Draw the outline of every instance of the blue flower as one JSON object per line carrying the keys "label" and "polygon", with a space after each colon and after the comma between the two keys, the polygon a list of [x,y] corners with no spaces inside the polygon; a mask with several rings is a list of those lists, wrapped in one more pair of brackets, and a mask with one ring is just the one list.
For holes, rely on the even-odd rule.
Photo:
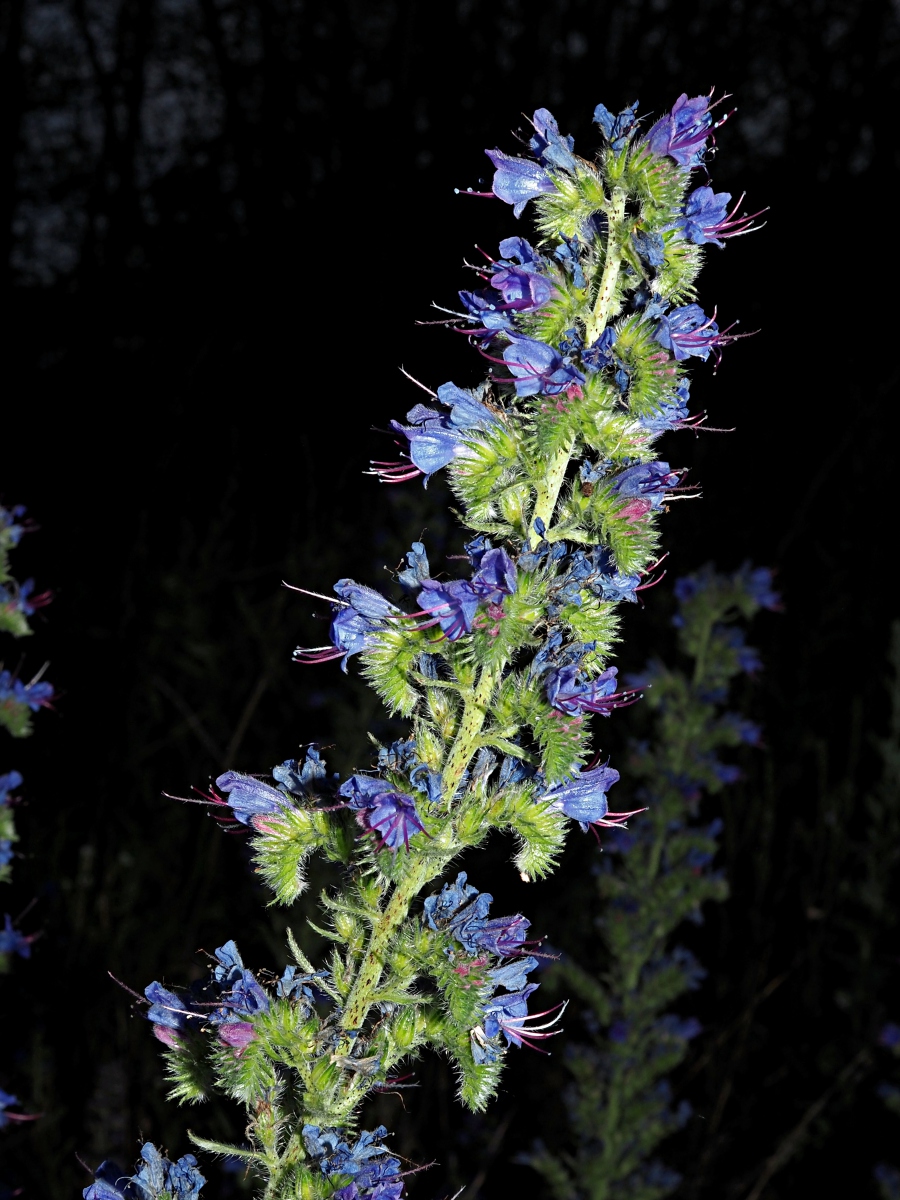
{"label": "blue flower", "polygon": [[577,166],[576,160],[573,154],[574,140],[571,136],[560,135],[557,121],[547,109],[541,108],[533,113],[533,125],[536,133],[530,140],[529,145],[536,158],[543,165],[574,173]]}
{"label": "blue flower", "polygon": [[35,935],[24,935],[13,926],[10,914],[5,914],[4,927],[0,932],[0,954],[16,954],[25,959],[31,958],[31,945]]}
{"label": "blue flower", "polygon": [[389,481],[391,471],[397,481],[413,478],[418,472],[425,476],[425,482],[436,471],[448,465],[455,457],[464,456],[468,448],[467,441],[479,430],[484,431],[500,423],[496,415],[475,397],[485,394],[483,388],[472,391],[462,389],[451,383],[446,383],[437,388],[436,399],[451,411],[445,414],[421,404],[415,406],[407,413],[408,427],[392,420],[392,428],[406,437],[409,444],[409,457],[414,469],[410,474],[410,468],[401,469],[403,464],[376,464],[375,474]]}
{"label": "blue flower", "polygon": [[471,1030],[470,1044],[476,1064],[497,1062],[502,1048],[498,1037],[502,1033],[508,1045],[527,1046],[537,1049],[536,1042],[555,1035],[559,1031],[547,1032],[563,1013],[566,1004],[557,1005],[557,1016],[542,1025],[528,1025],[528,1022],[547,1015],[551,1010],[529,1015],[527,1007],[528,998],[540,985],[530,984],[516,992],[498,995],[484,1004],[482,1025]]}
{"label": "blue flower", "polygon": [[333,1128],[324,1128],[308,1123],[301,1131],[308,1153],[316,1160],[323,1176],[350,1175],[356,1187],[356,1196],[377,1196],[381,1200],[390,1200],[401,1193],[389,1190],[379,1192],[376,1188],[386,1180],[391,1184],[400,1171],[400,1161],[390,1156],[382,1141],[387,1135],[387,1129],[380,1125],[374,1130],[361,1132],[352,1148],[344,1138],[343,1130]]}
{"label": "blue flower", "polygon": [[578,821],[585,832],[592,825],[615,827],[639,810],[627,813],[613,814],[608,811],[607,792],[621,777],[615,769],[604,765],[582,772],[573,779],[557,785],[546,792],[540,799],[567,816]]}
{"label": "blue flower", "polygon": [[652,126],[643,142],[653,154],[670,157],[681,167],[692,168],[702,165],[708,136],[714,126],[709,104],[711,95],[688,98],[686,93],[679,97],[670,113],[665,114]]}
{"label": "blue flower", "polygon": [[645,230],[637,230],[632,235],[632,244],[639,258],[650,268],[661,267],[665,262],[665,242],[660,234]]}
{"label": "blue flower", "polygon": [[660,508],[666,492],[678,484],[680,472],[671,470],[668,463],[659,461],[648,463],[638,464],[623,471],[612,482],[611,491],[623,497],[649,499],[654,510]]}
{"label": "blue flower", "polygon": [[735,578],[738,583],[745,588],[752,598],[760,607],[776,612],[782,608],[782,602],[780,594],[773,589],[773,570],[764,567],[754,568],[749,562],[744,564],[736,574]]}
{"label": "blue flower", "polygon": [[44,682],[33,682],[29,684],[23,684],[18,678],[14,678],[10,671],[3,669],[0,673],[0,703],[11,701],[27,705],[33,712],[37,712],[40,707],[50,707],[54,698],[54,691],[51,684]]}
{"label": "blue flower", "polygon": [[21,786],[23,782],[23,778],[18,771],[13,770],[4,774],[0,775],[0,806],[6,805],[12,791]]}
{"label": "blue flower", "polygon": [[672,353],[676,361],[682,361],[691,356],[699,357],[705,361],[711,352],[716,351],[733,339],[720,332],[714,318],[708,318],[698,304],[692,304],[672,310],[659,317],[658,324],[653,336],[657,342]]}
{"label": "blue flower", "polygon": [[583,384],[586,378],[577,368],[564,362],[557,350],[542,342],[520,334],[510,334],[511,343],[503,352],[503,359],[514,378],[517,395],[526,396],[538,394],[557,395],[573,386]]}
{"label": "blue flower", "polygon": [[487,976],[494,988],[502,987],[508,991],[519,991],[527,985],[527,975],[538,966],[538,960],[532,956],[527,956],[513,961],[489,971]]}
{"label": "blue flower", "polygon": [[0,1129],[5,1128],[11,1119],[15,1119],[17,1114],[7,1115],[6,1109],[20,1104],[18,1097],[13,1094],[6,1092],[0,1087]]}
{"label": "blue flower", "polygon": [[671,227],[680,231],[687,240],[699,245],[711,243],[723,248],[725,239],[755,231],[758,227],[752,225],[753,220],[767,210],[760,210],[753,214],[740,217],[734,216],[744,199],[743,194],[729,214],[727,210],[731,199],[731,193],[713,193],[712,189],[704,186],[694,190],[688,198],[683,210],[683,215],[674,222]]}
{"label": "blue flower", "polygon": [[232,810],[237,820],[243,824],[259,829],[265,829],[267,824],[259,819],[262,817],[282,814],[286,806],[284,793],[249,775],[233,771],[227,771],[216,778],[216,785],[229,796],[228,805]]}
{"label": "blue flower", "polygon": [[609,142],[612,150],[617,153],[624,148],[636,123],[636,115],[639,103],[635,101],[632,105],[628,106],[615,116],[602,104],[598,104],[594,110],[593,119],[600,127],[603,133]]}
{"label": "blue flower", "polygon": [[637,422],[643,428],[655,434],[683,427],[689,418],[689,385],[686,381],[677,388],[660,402],[656,409],[650,413],[637,416]]}
{"label": "blue flower", "polygon": [[422,580],[422,589],[416,598],[422,612],[414,615],[429,615],[433,618],[428,624],[437,624],[446,638],[452,642],[472,631],[479,608],[482,604],[489,605],[489,615],[498,621],[503,615],[499,607],[504,597],[513,593],[517,587],[517,569],[505,550],[498,548],[478,549],[476,556],[479,565],[470,581],[454,581],[444,582],[428,579]]}
{"label": "blue flower", "polygon": [[731,197],[731,193],[714,193],[712,188],[704,186],[694,190],[687,199],[683,211],[683,215],[674,224],[687,240],[699,245],[703,245],[711,242],[721,248],[725,244],[717,236],[727,223],[727,212]]}
{"label": "blue flower", "polygon": [[417,541],[412,543],[411,550],[406,553],[407,568],[398,575],[398,581],[403,587],[413,590],[418,587],[422,580],[430,576],[430,567],[425,547],[422,542]]}
{"label": "blue flower", "polygon": [[524,944],[531,922],[519,913],[511,916],[488,920],[475,932],[474,941],[476,949],[486,951],[501,957],[508,957],[518,953]]}
{"label": "blue flower", "polygon": [[279,789],[285,793],[305,799],[312,799],[321,791],[334,791],[336,775],[328,776],[324,762],[315,746],[309,745],[302,767],[298,760],[289,759],[272,769],[272,775],[279,784]]}
{"label": "blue flower", "polygon": [[508,957],[521,951],[530,922],[520,914],[487,920],[492,897],[489,893],[479,893],[475,887],[467,883],[467,874],[461,871],[454,883],[445,884],[440,893],[427,897],[424,903],[424,915],[429,928],[437,932],[448,931],[472,955],[484,950],[500,957]]}
{"label": "blue flower", "polygon": [[95,1171],[95,1182],[83,1191],[84,1200],[196,1200],[203,1185],[206,1181],[197,1168],[197,1159],[189,1153],[172,1163],[151,1143],[145,1143],[141,1152],[143,1163],[137,1175],[127,1176],[112,1162],[106,1161]]}
{"label": "blue flower", "polygon": [[380,747],[378,753],[378,768],[383,771],[390,770],[405,774],[414,788],[427,796],[430,802],[435,803],[441,799],[441,774],[419,760],[416,751],[416,744],[414,740],[394,741],[390,747]]}
{"label": "blue flower", "polygon": [[576,666],[564,666],[549,673],[546,680],[547,697],[552,707],[575,717],[585,710],[608,717],[613,709],[630,705],[640,698],[635,690],[618,691],[617,670],[615,666],[608,668],[595,679],[584,683],[580,682],[580,674]]}
{"label": "blue flower", "polygon": [[342,669],[346,674],[349,657],[366,649],[389,617],[400,613],[398,609],[377,592],[350,579],[341,579],[334,586],[334,590],[340,598],[340,602],[332,602],[335,612],[330,627],[331,647],[304,648],[298,647],[294,652],[294,659],[299,662],[316,663],[341,658]]}
{"label": "blue flower", "polygon": [[514,206],[514,214],[518,219],[528,201],[540,195],[556,191],[555,185],[549,175],[537,164],[529,160],[509,156],[496,149],[485,151],[495,168],[495,173],[492,188],[494,195],[505,202]]}
{"label": "blue flower", "polygon": [[145,1015],[146,1019],[152,1022],[154,1027],[153,1031],[158,1040],[169,1047],[176,1046],[180,1043],[182,1033],[190,1029],[192,1020],[195,1026],[207,1018],[208,1010],[199,1005],[182,991],[174,991],[167,989],[157,981],[153,981],[144,989],[144,995],[150,1003],[150,1007]]}
{"label": "blue flower", "polygon": [[348,799],[348,807],[357,811],[359,822],[380,838],[379,849],[387,848],[396,851],[402,844],[408,851],[410,835],[426,830],[418,815],[412,798],[399,792],[389,783],[383,780],[366,776],[354,775],[340,787],[339,794]]}
{"label": "blue flower", "polygon": [[20,520],[27,511],[25,506],[17,505],[8,510],[0,504],[0,539],[7,548],[13,548],[18,545],[22,535],[25,531],[25,524]]}
{"label": "blue flower", "polygon": [[594,373],[605,367],[609,366],[613,360],[611,351],[617,336],[614,326],[608,325],[590,347],[586,348],[581,355],[582,363],[589,372]]}

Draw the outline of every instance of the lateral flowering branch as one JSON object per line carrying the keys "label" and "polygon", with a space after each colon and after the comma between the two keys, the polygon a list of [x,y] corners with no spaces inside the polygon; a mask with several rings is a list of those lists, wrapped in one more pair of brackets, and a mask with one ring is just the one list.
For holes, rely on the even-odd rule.
{"label": "lateral flowering branch", "polygon": [[[537,1047],[557,1031],[554,1011],[529,1012],[535,956],[524,953],[525,916],[487,918],[490,897],[465,882],[439,884],[455,859],[496,830],[512,833],[521,878],[534,880],[553,870],[573,820],[586,830],[620,825],[629,814],[609,812],[608,794],[619,773],[596,756],[589,719],[636,701],[635,689],[619,690],[610,658],[617,638],[618,610],[658,577],[658,519],[685,476],[658,457],[654,443],[665,430],[691,427],[685,361],[717,354],[733,338],[695,308],[694,286],[705,244],[737,231],[736,218],[690,189],[714,125],[710,97],[681,98],[670,114],[643,134],[632,108],[615,118],[601,105],[595,114],[603,140],[595,161],[579,158],[546,109],[536,111],[530,159],[488,150],[495,169],[492,193],[520,214],[533,204],[538,238],[508,237],[481,271],[486,288],[460,292],[461,311],[446,316],[488,363],[488,379],[475,389],[444,382],[392,424],[402,458],[372,463],[372,474],[395,485],[445,470],[459,505],[469,570],[461,579],[431,566],[424,543],[413,542],[393,599],[346,577],[334,584],[328,645],[297,649],[299,665],[357,661],[391,714],[409,720],[408,737],[378,748],[376,760],[344,781],[329,775],[316,747],[273,768],[268,779],[225,769],[208,801],[249,828],[258,871],[279,904],[293,904],[305,886],[304,863],[313,852],[342,865],[342,886],[324,897],[331,959],[317,970],[292,936],[293,963],[278,980],[247,971],[230,941],[220,948],[211,979],[191,991],[150,984],[148,1014],[164,1044],[174,1097],[189,1102],[223,1091],[248,1109],[247,1146],[240,1148],[193,1138],[197,1146],[239,1157],[261,1178],[265,1197],[399,1197],[403,1182],[377,1131],[357,1133],[357,1114],[364,1097],[391,1084],[405,1062],[432,1047],[456,1064],[461,1102],[479,1112],[495,1092],[509,1045]],[[303,580],[319,596],[327,580]]]}

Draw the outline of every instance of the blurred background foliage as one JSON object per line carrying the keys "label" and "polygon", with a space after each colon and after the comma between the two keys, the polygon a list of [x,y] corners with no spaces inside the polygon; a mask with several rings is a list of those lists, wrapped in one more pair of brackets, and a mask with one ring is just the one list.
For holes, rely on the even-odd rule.
{"label": "blurred background foliage", "polygon": [[[740,108],[719,135],[714,184],[770,211],[766,231],[710,255],[700,299],[759,335],[728,350],[717,376],[699,367],[693,397],[728,434],[670,434],[665,453],[703,485],[704,501],[673,506],[664,533],[678,575],[710,559],[727,571],[747,558],[776,567],[787,611],[760,632],[766,674],[748,708],[766,729],[767,750],[723,800],[730,897],[693,936],[711,977],[694,999],[704,1025],[677,1085],[696,1113],[664,1156],[685,1174],[684,1197],[779,1197],[815,1188],[864,1195],[891,1128],[874,1095],[878,1022],[897,1012],[896,871],[897,782],[872,739],[890,737],[886,651],[897,600],[887,587],[892,471],[887,457],[898,379],[888,287],[898,265],[888,207],[897,169],[898,8],[887,0],[701,0],[687,8],[673,0],[459,0],[427,5],[411,0],[9,0],[0,13],[0,264],[6,288],[0,491],[5,504],[24,503],[42,528],[17,550],[17,570],[57,593],[35,636],[62,699],[12,763],[28,780],[14,883],[3,898],[43,936],[3,987],[11,1006],[0,1083],[45,1116],[0,1142],[2,1177],[32,1196],[71,1197],[88,1179],[75,1157],[133,1159],[138,1133],[183,1153],[186,1124],[211,1135],[230,1133],[234,1113],[167,1107],[151,1031],[107,972],[139,991],[150,979],[185,980],[214,946],[235,935],[250,966],[281,963],[285,913],[263,912],[240,839],[225,837],[200,810],[170,801],[227,767],[263,771],[310,740],[325,744],[334,770],[368,765],[365,731],[391,732],[358,679],[290,664],[293,645],[321,643],[323,605],[280,588],[282,579],[324,592],[344,574],[376,586],[423,531],[434,563],[460,550],[441,485],[389,489],[359,475],[369,458],[392,457],[384,428],[420,398],[398,365],[429,384],[477,382],[483,367],[462,339],[416,324],[466,284],[461,259],[519,229],[504,206],[453,194],[489,177],[483,146],[511,147],[523,113],[545,104],[588,154],[595,103],[659,113],[680,94],[726,89]],[[459,1115],[444,1064],[425,1066],[418,1090],[376,1104],[408,1155],[442,1164],[415,1181],[418,1196],[541,1186],[513,1157],[563,1117],[545,1098],[563,1084],[562,1064],[520,1053],[487,1121]],[[592,920],[568,890],[580,875],[589,896],[594,840],[575,838],[556,882],[526,889],[503,864],[510,848],[492,843],[468,869],[506,911],[522,910],[563,949],[582,945]],[[634,668],[671,638],[666,582],[627,617],[622,666]],[[604,752],[625,751],[629,712],[598,730]],[[239,1185],[211,1174],[217,1196]]]}

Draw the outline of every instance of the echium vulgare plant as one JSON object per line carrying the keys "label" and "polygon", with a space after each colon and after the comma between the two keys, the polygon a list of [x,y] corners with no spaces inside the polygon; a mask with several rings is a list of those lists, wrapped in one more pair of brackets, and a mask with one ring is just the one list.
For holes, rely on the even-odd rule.
{"label": "echium vulgare plant", "polygon": [[707,568],[676,581],[678,643],[686,667],[670,666],[655,658],[630,684],[644,688],[650,726],[646,740],[633,741],[627,765],[636,801],[646,808],[627,831],[614,833],[595,871],[599,905],[596,928],[602,943],[599,974],[566,955],[553,969],[554,982],[585,1003],[592,1044],[568,1046],[565,1060],[573,1080],[566,1097],[571,1144],[538,1147],[527,1159],[548,1181],[552,1194],[560,1198],[658,1200],[674,1191],[681,1177],[655,1156],[661,1141],[682,1125],[691,1111],[685,1100],[675,1106],[668,1077],[684,1058],[689,1040],[701,1031],[697,1019],[672,1012],[674,1001],[697,986],[706,972],[689,949],[673,940],[684,921],[700,920],[703,902],[725,899],[728,884],[714,863],[723,822],[700,805],[740,777],[740,769],[719,755],[741,744],[760,745],[761,729],[729,706],[730,685],[740,674],[756,674],[761,662],[737,621],[779,606],[768,569],[746,567],[728,576]]}
{"label": "echium vulgare plant", "polygon": [[295,652],[301,664],[360,658],[363,672],[393,715],[409,719],[408,736],[378,748],[371,767],[340,781],[329,774],[316,747],[273,768],[268,778],[225,769],[206,798],[220,816],[248,827],[258,872],[278,904],[291,905],[304,888],[304,861],[315,852],[343,867],[340,885],[322,897],[331,956],[317,967],[291,934],[292,963],[276,976],[248,970],[232,940],[217,949],[212,974],[189,988],[150,983],[147,1014],[164,1049],[173,1098],[192,1103],[222,1092],[247,1109],[246,1143],[234,1146],[194,1136],[196,1147],[241,1159],[271,1200],[291,1197],[394,1200],[403,1194],[405,1172],[385,1144],[386,1129],[359,1130],[360,1105],[375,1092],[392,1087],[417,1055],[432,1047],[455,1064],[462,1104],[480,1112],[495,1093],[509,1046],[535,1045],[555,1033],[559,1009],[534,1011],[527,918],[490,914],[491,898],[450,865],[497,829],[514,835],[516,868],[527,881],[552,871],[571,825],[616,827],[630,814],[609,812],[607,793],[620,776],[591,748],[590,713],[605,714],[636,699],[609,664],[618,629],[618,607],[651,583],[659,556],[657,522],[667,498],[680,493],[683,473],[658,458],[653,445],[663,431],[696,426],[688,411],[687,361],[716,357],[733,338],[693,302],[704,245],[748,230],[751,221],[697,178],[716,123],[710,97],[682,98],[645,131],[633,106],[616,117],[601,105],[594,114],[604,140],[593,162],[580,158],[546,109],[535,112],[529,158],[487,151],[496,169],[491,194],[513,205],[517,218],[530,201],[536,210],[537,240],[511,235],[481,270],[483,288],[461,292],[462,311],[448,316],[490,363],[488,380],[470,391],[446,382],[394,426],[405,452],[402,461],[373,463],[373,474],[390,483],[447,470],[467,535],[468,578],[433,575],[424,544],[415,542],[396,581],[414,600],[392,599],[346,577],[334,585],[329,645]]}

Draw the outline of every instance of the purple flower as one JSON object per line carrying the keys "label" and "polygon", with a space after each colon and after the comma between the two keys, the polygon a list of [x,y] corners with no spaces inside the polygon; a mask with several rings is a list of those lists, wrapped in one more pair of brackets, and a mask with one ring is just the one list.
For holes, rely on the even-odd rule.
{"label": "purple flower", "polygon": [[281,814],[285,807],[285,796],[279,791],[252,776],[233,771],[227,771],[216,778],[216,785],[229,796],[228,805],[232,810],[237,820],[243,824],[259,829],[265,829],[265,823],[257,819],[261,817]]}
{"label": "purple flower", "polygon": [[670,113],[665,114],[652,126],[643,142],[651,152],[660,156],[669,156],[680,166],[690,168],[702,165],[708,137],[712,128],[722,124],[721,119],[714,127],[709,105],[711,94],[688,99],[686,92],[679,97]]}
{"label": "purple flower", "polygon": [[514,217],[519,217],[528,201],[540,195],[556,191],[555,185],[549,175],[537,164],[529,160],[509,156],[496,149],[484,151],[495,166],[495,172],[492,188],[494,195],[505,202],[514,206]]}
{"label": "purple flower", "polygon": [[900,1048],[900,1026],[894,1023],[887,1023],[881,1030],[879,1036],[879,1044],[887,1048],[892,1049]]}
{"label": "purple flower", "polygon": [[616,477],[611,486],[611,491],[623,497],[649,499],[654,510],[661,507],[665,493],[678,484],[680,472],[671,470],[668,463],[659,461],[641,464],[628,468]]}
{"label": "purple flower", "polygon": [[503,548],[490,548],[480,556],[478,568],[472,578],[472,588],[482,601],[489,603],[500,603],[505,596],[513,594],[517,588],[517,568]]}
{"label": "purple flower", "polygon": [[472,631],[479,607],[483,604],[489,605],[489,615],[499,621],[503,614],[499,606],[505,596],[513,593],[517,586],[517,569],[504,549],[494,548],[478,553],[479,565],[471,580],[443,582],[429,579],[422,580],[422,589],[416,597],[421,610],[416,616],[430,615],[433,619],[422,628],[438,623],[446,639],[453,641]]}
{"label": "purple flower", "polygon": [[430,579],[422,581],[422,588],[417,597],[417,602],[421,607],[422,613],[432,615],[434,619],[430,624],[438,624],[447,640],[454,641],[472,630],[474,621],[481,599],[469,581],[452,581],[445,583]]}
{"label": "purple flower", "polygon": [[359,822],[378,836],[380,840],[379,849],[387,848],[396,851],[402,843],[408,851],[410,835],[426,830],[418,815],[412,798],[395,790],[391,784],[383,780],[355,774],[340,787],[339,794],[348,799],[348,807],[357,811]]}
{"label": "purple flower", "polygon": [[570,665],[551,671],[546,678],[547,697],[552,707],[573,716],[585,711],[609,716],[612,710],[630,705],[640,698],[639,693],[634,690],[617,691],[617,668],[613,666],[604,671],[595,679],[584,683],[580,682],[580,674],[577,667]]}
{"label": "purple flower", "polygon": [[710,354],[734,339],[719,331],[715,318],[708,318],[698,304],[690,304],[660,316],[653,336],[657,342],[672,353],[676,361],[682,361],[691,356],[699,357],[705,361]]}
{"label": "purple flower", "polygon": [[5,914],[4,928],[0,932],[0,954],[17,954],[21,957],[27,959],[31,957],[31,945],[36,935],[24,935],[14,927],[10,915]]}
{"label": "purple flower", "polygon": [[0,807],[6,805],[12,791],[21,786],[23,782],[23,778],[18,771],[13,770],[4,774],[0,775]]}
{"label": "purple flower", "polygon": [[517,395],[524,396],[537,394],[556,395],[584,382],[586,377],[575,367],[565,363],[558,351],[543,342],[518,334],[510,334],[511,344],[503,351],[503,359],[514,377]]}
{"label": "purple flower", "polygon": [[542,165],[552,167],[574,173],[577,165],[573,153],[574,139],[570,136],[564,136],[559,133],[557,121],[547,109],[539,108],[533,115],[533,125],[536,133],[530,140],[530,148]]}

